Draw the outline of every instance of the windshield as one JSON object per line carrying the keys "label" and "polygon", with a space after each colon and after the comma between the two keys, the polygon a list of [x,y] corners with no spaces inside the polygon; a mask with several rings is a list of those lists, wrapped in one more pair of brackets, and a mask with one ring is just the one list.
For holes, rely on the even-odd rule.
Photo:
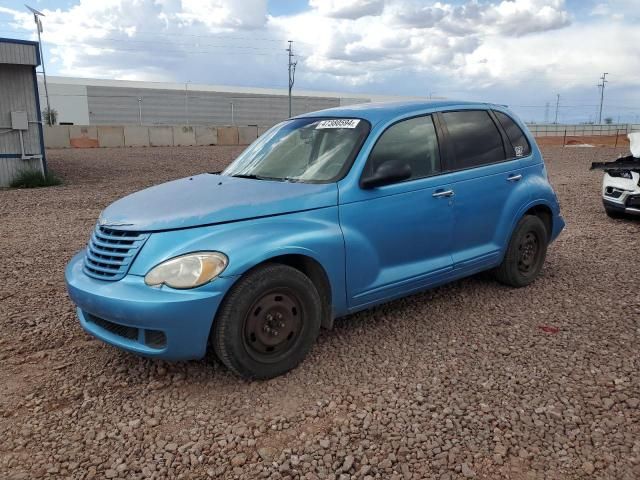
{"label": "windshield", "polygon": [[275,126],[262,135],[222,172],[223,175],[253,178],[267,180],[296,181],[314,183],[326,183],[335,181],[345,174],[369,131],[369,123],[363,119],[323,118],[303,118],[285,121]]}

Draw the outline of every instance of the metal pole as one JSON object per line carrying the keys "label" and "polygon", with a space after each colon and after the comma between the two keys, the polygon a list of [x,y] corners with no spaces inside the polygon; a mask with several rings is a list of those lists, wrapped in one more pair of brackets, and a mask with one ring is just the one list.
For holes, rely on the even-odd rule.
{"label": "metal pole", "polygon": [[559,108],[560,94],[557,94],[557,98],[555,114],[555,119],[554,123],[557,124],[558,122],[558,112]]}
{"label": "metal pole", "polygon": [[139,125],[142,125],[142,98],[140,97],[138,97],[139,115]]}
{"label": "metal pole", "polygon": [[288,105],[289,117],[293,116],[292,115],[292,89],[294,85],[295,79],[295,71],[297,62],[293,61],[294,54],[293,53],[293,41],[289,40],[289,46],[287,50],[288,54]]}
{"label": "metal pole", "polygon": [[292,41],[288,41],[289,45],[288,52],[288,116],[291,117],[292,111],[292,106],[291,93],[292,89],[291,80],[291,71],[292,55],[292,51],[291,47],[292,45]]}
{"label": "metal pole", "polygon": [[607,82],[606,78],[607,72],[605,72],[600,79],[601,79],[602,83],[597,85],[601,88],[601,95],[599,111],[599,124],[602,124],[602,116],[603,102],[605,85]]}
{"label": "metal pole", "polygon": [[231,111],[231,125],[233,126],[235,125],[234,112],[234,103],[232,102],[230,103]]}
{"label": "metal pole", "polygon": [[189,120],[188,101],[188,85],[190,81],[187,81],[185,84],[185,109],[186,125],[189,125]]}
{"label": "metal pole", "polygon": [[45,63],[44,59],[42,46],[41,35],[42,26],[37,14],[34,12],[34,18],[37,28],[39,49],[40,53],[41,63],[43,74],[43,80],[45,91],[46,102],[47,108],[47,124],[51,123],[50,122],[50,118],[51,114],[47,83]]}

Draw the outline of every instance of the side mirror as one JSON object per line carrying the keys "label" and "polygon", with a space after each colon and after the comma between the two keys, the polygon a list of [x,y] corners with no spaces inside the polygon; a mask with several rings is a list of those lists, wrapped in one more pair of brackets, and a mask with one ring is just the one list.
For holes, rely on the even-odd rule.
{"label": "side mirror", "polygon": [[406,163],[402,163],[394,161],[386,161],[378,166],[378,168],[370,175],[363,177],[360,182],[360,186],[364,189],[369,189],[394,183],[408,179],[412,176],[411,167]]}

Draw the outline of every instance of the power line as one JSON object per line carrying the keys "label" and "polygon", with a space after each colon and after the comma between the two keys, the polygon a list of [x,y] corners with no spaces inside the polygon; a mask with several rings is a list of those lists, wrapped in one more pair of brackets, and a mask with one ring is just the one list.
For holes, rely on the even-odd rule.
{"label": "power line", "polygon": [[[284,40],[274,38],[262,37],[230,36],[225,34],[207,35],[182,33],[141,31],[136,29],[133,33],[138,34],[165,37],[182,37],[203,38],[207,38],[219,40],[246,40],[253,41],[281,43]],[[127,26],[119,29],[113,29],[99,28],[98,31],[114,32],[126,34]],[[4,34],[10,34],[23,33],[27,34],[27,32],[21,32],[16,30],[12,31],[8,31],[0,31]],[[313,46],[315,44],[296,40],[297,43]],[[58,23],[50,25],[60,25],[62,29],[64,25]],[[146,40],[150,42],[154,40]]]}
{"label": "power line", "polygon": [[[118,46],[99,46],[89,43],[56,43],[53,45],[57,46],[72,47],[81,46],[98,49],[98,50],[113,51],[125,51],[149,54],[149,50],[138,48],[126,48]],[[163,54],[171,53],[180,55],[205,54],[224,54],[229,55],[228,53],[223,51],[201,50],[178,50],[162,49]],[[280,55],[275,53],[247,52],[235,52],[231,55],[271,56],[274,57]],[[229,47],[220,47],[224,49]]]}

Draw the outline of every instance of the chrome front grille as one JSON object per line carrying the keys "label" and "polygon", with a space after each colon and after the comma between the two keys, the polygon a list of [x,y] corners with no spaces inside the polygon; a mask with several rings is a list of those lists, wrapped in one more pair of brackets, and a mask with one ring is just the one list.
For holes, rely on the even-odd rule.
{"label": "chrome front grille", "polygon": [[117,230],[111,228],[96,226],[86,250],[84,265],[84,272],[91,277],[103,280],[114,281],[124,278],[138,252],[149,236],[149,234],[145,233]]}

